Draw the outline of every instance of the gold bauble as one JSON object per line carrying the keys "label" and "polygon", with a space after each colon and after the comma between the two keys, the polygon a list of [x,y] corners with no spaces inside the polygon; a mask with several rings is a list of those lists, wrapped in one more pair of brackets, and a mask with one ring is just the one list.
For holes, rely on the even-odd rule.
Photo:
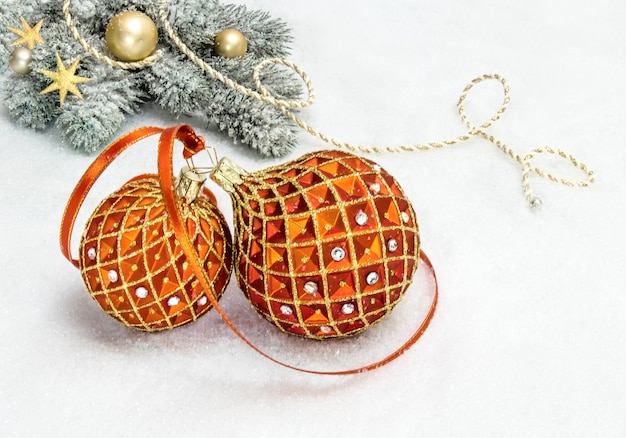
{"label": "gold bauble", "polygon": [[122,61],[131,62],[140,61],[151,55],[154,51],[156,47],[158,39],[158,32],[155,24],[150,17],[143,13],[136,11],[125,11],[112,18],[107,27],[105,36],[107,49],[113,56]]}
{"label": "gold bauble", "polygon": [[214,39],[214,48],[217,55],[227,58],[234,58],[244,56],[247,50],[247,41],[243,33],[236,29],[226,29],[219,32]]}
{"label": "gold bauble", "polygon": [[18,47],[10,54],[9,61],[9,66],[15,73],[20,74],[26,74],[30,73],[31,69],[30,65],[32,58],[32,54],[31,50],[26,47]]}

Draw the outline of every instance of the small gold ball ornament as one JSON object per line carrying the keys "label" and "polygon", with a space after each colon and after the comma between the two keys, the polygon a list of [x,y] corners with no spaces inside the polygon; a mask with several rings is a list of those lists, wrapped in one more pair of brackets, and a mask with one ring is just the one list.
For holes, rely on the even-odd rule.
{"label": "small gold ball ornament", "polygon": [[158,31],[156,26],[152,19],[145,14],[138,11],[129,11],[122,12],[111,19],[107,27],[105,35],[107,50],[120,61],[131,62],[140,61],[146,58],[152,54],[156,48],[158,39]]}
{"label": "small gold ball ornament", "polygon": [[31,50],[26,47],[18,47],[10,54],[9,61],[9,66],[15,73],[23,75],[31,72],[30,64],[32,59],[32,54]]}
{"label": "small gold ball ornament", "polygon": [[224,29],[217,34],[214,39],[214,48],[217,55],[227,58],[234,58],[244,56],[247,51],[247,41],[243,33],[236,29]]}

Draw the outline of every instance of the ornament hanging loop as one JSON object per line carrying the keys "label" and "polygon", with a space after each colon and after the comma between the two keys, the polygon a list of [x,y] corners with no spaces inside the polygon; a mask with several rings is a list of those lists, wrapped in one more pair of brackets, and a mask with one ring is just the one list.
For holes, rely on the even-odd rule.
{"label": "ornament hanging loop", "polygon": [[[189,204],[195,201],[202,192],[207,176],[218,165],[218,155],[215,147],[206,145],[203,137],[198,135],[187,125],[182,125],[177,131],[176,138],[182,142],[184,147],[183,156],[187,165],[181,169],[176,187],[176,192],[179,198],[184,200]],[[209,158],[210,166],[199,166],[194,163],[194,156],[204,150]]]}
{"label": "ornament hanging loop", "polygon": [[210,166],[200,166],[196,165],[193,158],[196,153],[192,155],[185,155],[185,160],[189,169],[200,175],[205,175],[211,173],[216,166],[218,165],[219,159],[217,152],[217,149],[213,146],[209,146],[203,145],[202,148],[207,154],[209,158]]}

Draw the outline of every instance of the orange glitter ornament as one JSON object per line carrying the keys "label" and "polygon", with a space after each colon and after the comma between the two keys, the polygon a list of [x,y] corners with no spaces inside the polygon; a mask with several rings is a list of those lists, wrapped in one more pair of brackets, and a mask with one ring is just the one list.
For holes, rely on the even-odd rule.
{"label": "orange glitter ornament", "polygon": [[417,268],[419,257],[419,232],[414,210],[396,180],[378,165],[369,160],[344,152],[335,150],[311,153],[291,162],[254,173],[247,173],[227,159],[222,159],[212,174],[212,178],[230,193],[234,205],[236,274],[240,287],[255,309],[285,332],[317,339],[347,336],[361,332],[387,315],[402,298]]}
{"label": "orange glitter ornament", "polygon": [[[191,181],[189,174],[181,174],[178,184],[177,210],[185,226],[185,231],[194,248],[205,275],[209,289],[203,288],[177,238],[165,206],[163,190],[174,190],[162,186],[160,176],[149,174],[135,177],[101,202],[88,220],[80,243],[78,260],[72,260],[69,254],[69,238],[78,210],[90,187],[108,164],[124,149],[139,139],[163,131],[158,128],[142,128],[123,137],[104,151],[87,172],[76,188],[68,204],[62,225],[61,236],[62,251],[80,270],[89,293],[105,312],[127,326],[147,331],[169,329],[194,321],[208,311],[225,290],[232,271],[232,246],[230,232],[223,216],[217,207],[214,195],[201,185],[203,180],[197,173],[190,174],[198,181]],[[180,137],[196,149],[184,151],[186,158],[204,148],[204,142],[189,129],[180,129]]]}
{"label": "orange glitter ornament", "polygon": [[[71,195],[61,223],[60,244],[62,254],[75,266],[80,268],[90,293],[106,312],[127,325],[144,330],[157,330],[174,327],[192,321],[212,307],[235,334],[251,348],[269,360],[293,370],[320,375],[348,375],[376,369],[399,357],[420,339],[433,317],[438,299],[437,279],[431,261],[419,248],[419,236],[414,211],[394,178],[371,161],[338,151],[313,153],[285,165],[250,175],[225,158],[213,169],[212,177],[230,193],[235,205],[236,223],[237,278],[254,307],[285,331],[319,339],[344,336],[360,332],[388,314],[401,298],[410,283],[419,259],[430,271],[433,283],[432,302],[424,319],[405,343],[381,359],[359,367],[338,371],[320,371],[297,367],[278,360],[261,350],[240,331],[219,306],[218,300],[225,289],[232,267],[232,248],[228,229],[211,192],[201,188],[205,178],[189,159],[204,148],[204,141],[187,124],[166,128],[145,127],[130,132],[108,146],[88,168]],[[89,219],[82,240],[78,259],[73,258],[70,250],[73,227],[81,207],[93,184],[122,151],[138,141],[159,133],[158,175],[143,175],[133,179],[103,201]],[[183,155],[193,166],[182,170],[178,181],[174,178],[172,160],[175,140],[180,140],[185,147]]]}
{"label": "orange glitter ornament", "polygon": [[[148,331],[172,328],[195,320],[211,308],[209,301],[192,271],[174,234],[166,214],[156,174],[133,179],[103,201],[88,220],[79,249],[79,267],[88,290],[104,311],[128,326]],[[230,275],[232,263],[231,236],[223,217],[206,192],[189,204],[181,203],[182,215],[186,224],[188,234],[194,243],[213,290],[208,292],[219,298],[225,289]]]}

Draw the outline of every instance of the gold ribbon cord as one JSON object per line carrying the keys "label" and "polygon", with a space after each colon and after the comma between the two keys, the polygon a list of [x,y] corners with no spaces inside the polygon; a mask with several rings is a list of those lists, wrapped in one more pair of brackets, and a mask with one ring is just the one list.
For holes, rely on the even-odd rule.
{"label": "gold ribbon cord", "polygon": [[[256,90],[242,85],[216,70],[209,65],[184,43],[174,30],[167,16],[169,0],[162,0],[159,6],[159,17],[163,27],[174,44],[193,62],[209,75],[242,94],[274,106],[295,123],[311,135],[337,148],[364,153],[400,153],[438,149],[460,143],[475,137],[482,137],[500,149],[521,166],[524,196],[529,205],[534,208],[541,205],[541,200],[533,195],[529,174],[533,173],[554,182],[573,187],[586,187],[594,183],[594,172],[570,154],[560,149],[547,146],[534,148],[523,157],[487,131],[506,111],[510,102],[510,90],[505,78],[497,74],[486,74],[476,77],[463,89],[457,104],[458,113],[468,131],[458,136],[442,141],[392,146],[365,146],[348,143],[329,136],[311,126],[291,110],[309,107],[314,102],[315,96],[313,86],[306,73],[294,63],[286,59],[274,58],[263,60],[254,69],[253,74]],[[496,113],[487,121],[479,125],[474,125],[465,114],[464,103],[469,93],[475,85],[488,80],[495,80],[501,84],[503,92],[503,101]],[[282,65],[292,70],[301,78],[307,89],[307,98],[303,100],[287,100],[276,98],[264,87],[260,78],[260,72],[269,65]],[[160,51],[141,61],[129,63],[116,61],[102,54],[91,46],[80,34],[75,25],[70,14],[70,0],[64,0],[63,11],[67,24],[75,38],[83,48],[98,59],[112,66],[124,69],[135,69],[147,67],[158,61],[164,54]],[[586,179],[572,180],[562,178],[532,164],[533,157],[540,154],[550,154],[563,158],[585,174]]]}

